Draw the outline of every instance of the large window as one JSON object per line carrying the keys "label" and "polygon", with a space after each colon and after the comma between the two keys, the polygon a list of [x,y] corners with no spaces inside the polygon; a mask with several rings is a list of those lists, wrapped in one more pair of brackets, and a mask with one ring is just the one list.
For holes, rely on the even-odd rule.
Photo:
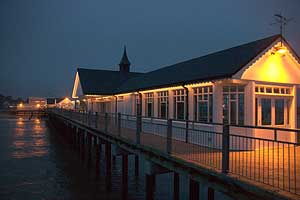
{"label": "large window", "polygon": [[212,122],[213,104],[213,98],[212,93],[213,95],[213,90],[212,86],[204,86],[206,87],[202,87],[194,88],[194,118],[196,121],[203,122]]}
{"label": "large window", "polygon": [[175,90],[174,93],[174,119],[184,120],[185,118],[185,112],[186,114],[185,106],[186,94],[184,89],[179,89],[181,90]]}
{"label": "large window", "polygon": [[158,117],[163,119],[167,119],[168,117],[168,91],[164,91],[156,93],[158,94]]}
{"label": "large window", "polygon": [[262,125],[265,126],[284,126],[288,127],[290,123],[290,117],[291,101],[290,97],[276,96],[267,96],[263,95],[261,96],[257,96],[256,99],[256,104],[255,108],[256,116],[255,114],[256,119],[255,121],[258,126]]}
{"label": "large window", "polygon": [[293,88],[288,86],[271,85],[267,85],[257,84],[255,87],[256,102],[255,111],[255,121],[256,125],[261,126],[261,125],[266,126],[273,126],[290,127],[290,117],[291,101],[293,97],[292,90],[293,92]]}
{"label": "large window", "polygon": [[145,96],[145,113],[147,117],[153,117],[153,103],[154,105],[153,93],[146,93]]}
{"label": "large window", "polygon": [[237,85],[234,85],[230,86],[224,86],[223,89],[223,123],[228,124],[236,124],[243,125],[244,123],[244,86]]}

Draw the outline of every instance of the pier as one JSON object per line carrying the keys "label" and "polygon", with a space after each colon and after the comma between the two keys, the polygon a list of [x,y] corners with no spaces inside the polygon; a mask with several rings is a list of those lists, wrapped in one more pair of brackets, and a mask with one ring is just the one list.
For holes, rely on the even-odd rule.
{"label": "pier", "polygon": [[[171,119],[166,124],[157,122],[153,119],[147,120],[140,116],[132,116],[117,114],[99,113],[83,113],[56,109],[47,111],[51,122],[60,126],[62,134],[66,134],[72,144],[81,150],[89,152],[92,146],[101,152],[101,144],[105,144],[105,154],[107,158],[106,168],[108,175],[111,170],[111,144],[117,145],[118,155],[122,156],[122,171],[124,172],[122,180],[124,185],[128,184],[126,176],[128,167],[128,155],[132,154],[136,156],[143,155],[152,163],[149,173],[146,177],[147,197],[152,200],[154,191],[152,187],[155,183],[155,174],[166,173],[174,173],[174,191],[178,191],[178,173],[187,175],[190,179],[190,199],[198,199],[201,182],[207,184],[206,192],[209,199],[213,199],[215,190],[219,191],[237,199],[280,199],[299,198],[300,189],[298,178],[300,165],[298,161],[299,157],[299,150],[298,143],[286,142],[274,139],[255,138],[231,133],[232,126],[228,125],[214,124],[222,128],[220,132],[211,132],[198,130],[192,127],[187,129],[175,126]],[[299,130],[274,129],[263,127],[268,131],[278,132],[283,131],[294,131],[297,135]],[[174,192],[174,199],[179,195]],[[255,128],[246,126],[245,129]],[[134,166],[138,169],[138,162]],[[186,122],[191,126],[191,122]],[[204,144],[205,141],[210,143]],[[184,141],[189,137],[188,141]]]}

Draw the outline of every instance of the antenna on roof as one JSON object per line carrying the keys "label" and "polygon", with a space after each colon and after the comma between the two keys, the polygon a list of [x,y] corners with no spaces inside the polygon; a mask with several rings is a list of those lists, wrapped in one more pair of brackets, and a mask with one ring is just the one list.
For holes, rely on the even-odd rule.
{"label": "antenna on roof", "polygon": [[275,20],[273,21],[276,21],[270,24],[271,26],[274,25],[279,25],[280,31],[280,46],[279,46],[275,48],[275,52],[272,52],[273,56],[275,53],[276,52],[280,52],[278,53],[283,54],[287,51],[286,50],[283,46],[283,38],[284,30],[288,23],[294,19],[292,18],[286,19],[288,18],[284,17],[281,13],[279,14],[274,14],[274,18]]}
{"label": "antenna on roof", "polygon": [[275,22],[274,22],[270,24],[271,26],[274,25],[279,25],[280,31],[280,35],[283,36],[285,26],[288,26],[286,25],[294,19],[292,18],[286,19],[288,18],[284,17],[281,13],[279,14],[274,14],[274,16]]}

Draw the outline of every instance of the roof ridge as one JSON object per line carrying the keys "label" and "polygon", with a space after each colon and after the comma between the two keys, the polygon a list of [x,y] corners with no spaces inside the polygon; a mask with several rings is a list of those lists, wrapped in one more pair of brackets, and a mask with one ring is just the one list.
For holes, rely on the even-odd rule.
{"label": "roof ridge", "polygon": [[[98,71],[115,72],[121,72],[119,70],[115,70],[101,69],[97,69],[83,68],[77,68],[77,71],[82,70]],[[144,72],[128,72],[131,73],[140,74],[144,74]]]}
{"label": "roof ridge", "polygon": [[258,42],[262,42],[260,41],[267,40],[273,38],[274,38],[274,41],[280,37],[284,39],[280,34],[277,34],[267,37],[255,40],[256,41],[249,42],[239,45],[224,49],[210,53],[197,57],[192,58],[182,61],[159,68],[152,71],[146,72],[147,73],[155,72],[156,71],[166,68],[171,67],[178,64],[182,64],[186,62],[188,62],[202,58],[203,58],[214,55],[237,48],[239,48],[243,46],[248,46],[246,45],[252,44]]}

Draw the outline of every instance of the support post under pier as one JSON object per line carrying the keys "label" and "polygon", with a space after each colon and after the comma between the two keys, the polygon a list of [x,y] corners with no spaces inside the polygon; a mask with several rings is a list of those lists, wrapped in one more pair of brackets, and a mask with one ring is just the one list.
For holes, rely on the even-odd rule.
{"label": "support post under pier", "polygon": [[106,187],[107,191],[110,191],[111,189],[111,143],[107,142],[106,142],[105,147],[105,151],[106,167]]}
{"label": "support post under pier", "polygon": [[192,200],[199,200],[199,193],[200,195],[199,188],[199,183],[196,181],[192,179],[190,179],[189,194],[189,199]]}

